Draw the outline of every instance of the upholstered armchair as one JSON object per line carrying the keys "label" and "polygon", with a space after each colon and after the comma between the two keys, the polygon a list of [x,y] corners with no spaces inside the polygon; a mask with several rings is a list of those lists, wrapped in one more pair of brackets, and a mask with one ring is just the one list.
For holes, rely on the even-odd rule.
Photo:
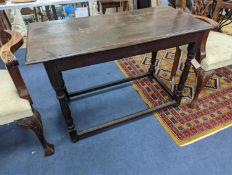
{"label": "upholstered armchair", "polygon": [[[200,47],[199,51],[194,60],[192,60],[192,65],[194,69],[196,76],[196,87],[195,94],[191,103],[192,107],[197,105],[197,100],[201,91],[215,72],[215,70],[226,66],[232,65],[232,36],[217,32],[218,31],[211,31],[208,33],[206,33]],[[218,22],[220,21],[223,16],[223,12],[222,9],[227,9],[227,12],[232,13],[232,3],[226,3],[221,0],[213,1],[207,0],[204,5],[201,0],[196,0],[195,3],[196,11],[195,11],[197,15],[192,15],[196,18],[202,20],[211,24],[215,26],[219,26]],[[175,77],[181,56],[181,52],[187,53],[187,45],[183,46],[177,47],[173,67],[171,73],[171,78]],[[209,14],[209,8],[213,9],[212,19],[208,18]]]}
{"label": "upholstered armchair", "polygon": [[8,124],[14,122],[19,126],[23,128],[30,129],[35,133],[43,147],[45,156],[53,155],[54,151],[54,146],[46,141],[43,134],[43,128],[42,123],[39,112],[32,106],[32,100],[26,87],[18,68],[18,63],[13,53],[23,44],[23,38],[19,33],[5,30],[7,31],[0,31],[1,38],[0,43],[1,48],[0,51],[0,59],[5,65],[6,69],[0,69],[0,125]]}

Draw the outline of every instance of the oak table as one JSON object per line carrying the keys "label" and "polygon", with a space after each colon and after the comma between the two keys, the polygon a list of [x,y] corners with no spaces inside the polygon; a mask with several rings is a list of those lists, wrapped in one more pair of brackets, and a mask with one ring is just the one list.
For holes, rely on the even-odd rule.
{"label": "oak table", "polygon": [[[104,15],[66,21],[51,21],[43,23],[39,23],[29,24],[29,29],[27,49],[26,64],[43,63],[51,83],[55,91],[72,141],[75,142],[82,138],[89,136],[110,127],[145,115],[154,111],[162,109],[172,105],[179,105],[181,101],[183,89],[188,76],[191,63],[190,63],[199,47],[204,33],[214,28],[210,25],[186,14],[169,7],[156,7],[132,11],[122,12],[111,15]],[[150,79],[158,82],[170,96],[170,101],[154,107],[126,116],[114,120],[83,131],[76,131],[69,105],[69,99],[73,97],[123,83],[145,77],[149,77]],[[152,52],[151,65],[148,72],[139,76],[131,77],[82,90],[74,92],[68,92],[62,77],[62,71],[88,66],[146,53]],[[171,92],[159,78],[154,74],[157,51],[189,43],[187,59],[176,92]]]}

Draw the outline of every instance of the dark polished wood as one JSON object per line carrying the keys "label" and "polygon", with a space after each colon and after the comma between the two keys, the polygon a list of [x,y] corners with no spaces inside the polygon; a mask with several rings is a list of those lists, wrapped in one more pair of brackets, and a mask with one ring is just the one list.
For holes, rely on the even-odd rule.
{"label": "dark polished wood", "polygon": [[71,115],[71,111],[69,107],[68,101],[68,97],[66,92],[66,88],[64,84],[63,80],[61,76],[61,72],[58,69],[55,63],[54,63],[50,61],[45,63],[44,64],[46,70],[51,83],[56,93],[57,99],[59,100],[60,106],[62,110],[62,113],[65,119],[66,124],[68,129],[68,131],[73,142],[75,142],[79,139],[77,135],[77,130],[76,132],[75,127],[72,116]]}
{"label": "dark polished wood", "polygon": [[6,14],[5,11],[0,11],[0,30],[10,30],[11,28],[11,23],[9,21],[9,19],[8,19]]}
{"label": "dark polished wood", "polygon": [[[196,49],[198,48],[204,33],[213,28],[212,26],[181,12],[168,7],[159,7],[155,8],[143,9],[129,12],[122,12],[112,15],[104,15],[66,21],[54,21],[45,23],[29,24],[29,30],[26,64],[43,63],[51,83],[56,93],[72,141],[75,142],[84,135],[92,135],[98,131],[120,123],[140,117],[145,114],[176,104],[180,104],[183,88],[188,75],[191,60],[195,55]],[[153,51],[150,69],[146,76],[151,76],[152,80],[156,80],[167,92],[170,96],[171,101],[162,104],[153,108],[142,111],[102,125],[79,132],[75,128],[68,102],[68,97],[73,97],[82,93],[86,93],[129,81],[133,79],[138,79],[144,76],[132,77],[128,79],[117,81],[75,92],[67,94],[67,89],[64,83],[61,72],[67,70],[115,60],[140,54],[148,53]],[[177,94],[173,94],[159,78],[154,75],[155,71],[154,67],[157,51],[190,43],[189,50],[188,59],[178,87]]]}
{"label": "dark polished wood", "polygon": [[149,71],[148,71],[150,75],[149,76],[149,77],[150,80],[151,82],[154,77],[155,71],[156,73],[155,66],[157,54],[157,52],[152,52],[151,62],[150,66]]}
{"label": "dark polished wood", "polygon": [[[135,55],[141,51],[138,48],[150,51],[159,47],[158,50],[167,45],[171,47],[179,44],[193,42],[195,41],[199,33],[213,27],[196,19],[193,18],[187,14],[183,14],[180,12],[169,7],[157,7],[155,8],[151,8],[118,13],[113,15],[103,15],[65,21],[60,20],[43,23],[37,23],[29,24],[27,55],[26,64],[37,63],[62,59],[68,60],[75,56],[77,62],[83,62],[84,57],[91,54],[107,52],[110,56],[112,51],[120,50],[129,47],[132,49],[130,54],[122,53],[120,54],[127,56]],[[169,43],[161,43],[158,41],[164,39],[169,39]],[[149,45],[154,48],[144,48]],[[178,41],[180,37],[182,41]],[[92,57],[91,60],[95,60]]]}
{"label": "dark polished wood", "polygon": [[68,93],[67,97],[72,97],[82,95],[87,93],[94,92],[94,91],[103,89],[117,85],[118,85],[129,82],[135,80],[146,77],[150,75],[150,73],[145,73],[137,76],[133,76],[123,79],[114,81],[100,85],[98,85],[93,87],[78,91],[74,92],[72,92]]}
{"label": "dark polished wood", "polygon": [[181,101],[182,92],[184,88],[186,80],[187,80],[191,64],[192,59],[195,57],[197,49],[199,49],[199,46],[195,43],[200,43],[202,38],[203,38],[204,34],[204,32],[201,37],[198,42],[192,43],[191,42],[188,46],[188,49],[187,60],[186,60],[184,69],[181,75],[179,83],[176,91],[174,97],[174,99],[176,99],[178,105],[180,105]]}
{"label": "dark polished wood", "polygon": [[14,54],[13,53],[22,46],[23,42],[23,38],[22,37],[19,33],[8,30],[4,30],[6,31],[0,31],[0,36],[2,47],[1,45],[0,54],[0,59],[4,62],[9,73],[17,90],[19,97],[27,100],[30,102],[33,114],[34,115],[30,117],[26,116],[22,119],[15,122],[20,126],[24,128],[33,130],[38,138],[44,149],[44,153],[46,157],[47,156],[54,154],[54,147],[53,145],[48,143],[45,138],[43,132],[43,128],[42,123],[39,112],[35,109],[33,108],[32,103],[33,103],[29,93],[27,89],[18,67],[18,62]]}

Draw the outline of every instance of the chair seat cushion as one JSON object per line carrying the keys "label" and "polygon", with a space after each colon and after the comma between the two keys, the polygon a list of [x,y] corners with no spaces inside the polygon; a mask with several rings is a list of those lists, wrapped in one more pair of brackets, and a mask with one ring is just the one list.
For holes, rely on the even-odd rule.
{"label": "chair seat cushion", "polygon": [[21,98],[18,95],[17,90],[7,70],[0,70],[0,81],[1,79],[0,88],[0,125],[2,125],[7,124],[20,119],[32,116],[33,114],[29,101]]}
{"label": "chair seat cushion", "polygon": [[[232,36],[227,35],[222,33],[211,31],[210,32],[207,40],[206,47],[206,58],[203,59],[201,63],[202,68],[206,71],[216,69],[227,66],[232,65]],[[187,45],[180,47],[182,51],[187,52]]]}

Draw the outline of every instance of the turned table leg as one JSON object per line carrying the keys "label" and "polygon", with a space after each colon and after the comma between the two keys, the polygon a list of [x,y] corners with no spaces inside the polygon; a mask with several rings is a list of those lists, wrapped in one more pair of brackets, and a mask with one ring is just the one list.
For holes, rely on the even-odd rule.
{"label": "turned table leg", "polygon": [[180,105],[182,97],[182,93],[185,85],[185,83],[188,77],[191,64],[191,60],[195,57],[198,46],[198,43],[190,43],[188,46],[188,50],[187,59],[185,63],[185,66],[180,78],[178,86],[174,96],[174,98],[176,101],[177,105]]}
{"label": "turned table leg", "polygon": [[61,73],[57,68],[56,64],[53,62],[45,62],[44,65],[51,83],[56,93],[57,98],[59,101],[62,113],[64,117],[72,142],[77,142],[78,140],[77,131],[75,130],[75,126],[73,122],[73,119],[71,115],[71,111],[69,107],[67,93],[61,74]]}
{"label": "turned table leg", "polygon": [[70,101],[70,99],[68,95],[67,86],[66,88],[65,82],[63,78],[62,72],[59,72],[60,77],[62,84],[63,88],[64,86],[64,91],[66,95],[68,101]]}
{"label": "turned table leg", "polygon": [[151,62],[149,70],[149,77],[148,77],[151,82],[154,77],[155,71],[156,71],[155,66],[157,54],[157,52],[152,52]]}

